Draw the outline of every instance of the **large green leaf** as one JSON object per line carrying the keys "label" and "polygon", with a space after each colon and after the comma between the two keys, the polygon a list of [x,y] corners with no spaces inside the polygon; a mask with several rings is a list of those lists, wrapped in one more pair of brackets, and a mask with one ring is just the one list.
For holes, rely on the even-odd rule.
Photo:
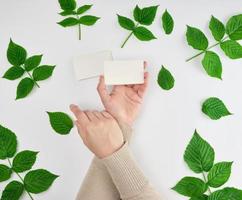
{"label": "large green leaf", "polygon": [[49,189],[49,188],[58,176],[54,174],[53,174],[48,171],[44,169],[39,169],[35,170],[28,172],[24,178],[24,185],[26,190],[31,193],[37,194],[45,191]]}
{"label": "large green leaf", "polygon": [[214,52],[210,51],[206,51],[204,57],[202,61],[202,64],[205,70],[209,76],[214,77],[221,79],[222,79],[222,64],[218,55]]}
{"label": "large green leaf", "polygon": [[231,170],[232,162],[221,162],[216,164],[215,164],[209,172],[208,177],[208,185],[212,187],[216,188],[221,186],[227,182],[230,176],[231,172]]}
{"label": "large green leaf", "polygon": [[21,46],[15,43],[10,39],[9,45],[7,51],[7,56],[8,60],[11,64],[15,66],[19,66],[25,62],[27,55],[27,53],[25,49]]}
{"label": "large green leaf", "polygon": [[229,58],[233,59],[237,59],[242,58],[242,46],[236,41],[230,40],[226,40],[228,41],[225,41],[221,43],[220,42],[220,46],[224,52]]}
{"label": "large green leaf", "polygon": [[74,11],[68,10],[70,11],[63,11],[59,13],[61,16],[68,16],[70,15],[74,15],[78,14]]}
{"label": "large green leaf", "polygon": [[126,17],[118,15],[117,14],[118,18],[118,21],[121,27],[123,27],[123,28],[128,30],[132,30],[136,27],[135,26],[134,22],[130,19]]}
{"label": "large green leaf", "polygon": [[164,30],[166,34],[170,34],[173,30],[174,26],[174,22],[172,17],[168,11],[166,9],[162,16],[162,25]]}
{"label": "large green leaf", "polygon": [[211,97],[204,101],[204,102],[202,106],[202,112],[211,118],[211,119],[216,120],[220,119],[222,117],[227,116],[232,114],[228,110],[225,105],[219,98],[215,97]]}
{"label": "large green leaf", "polygon": [[70,18],[67,18],[57,23],[60,25],[64,27],[68,27],[77,25],[78,23],[78,19],[77,19],[73,17],[68,17]]}
{"label": "large green leaf", "polygon": [[29,57],[26,61],[25,60],[24,67],[26,71],[30,71],[39,66],[40,63],[42,58],[42,55],[36,55]]}
{"label": "large green leaf", "polygon": [[10,130],[0,125],[0,159],[4,160],[4,159],[13,157],[16,152],[17,148],[17,139],[15,133],[14,133]]}
{"label": "large green leaf", "polygon": [[63,10],[67,11],[71,11],[75,9],[76,7],[76,1],[74,0],[58,0],[60,5]]}
{"label": "large green leaf", "polygon": [[172,188],[174,190],[180,194],[185,196],[192,197],[197,197],[202,195],[207,190],[207,186],[204,181],[198,178],[192,177],[185,177],[179,181],[176,185],[176,186]]}
{"label": "large green leaf", "polygon": [[208,200],[241,200],[242,198],[242,190],[239,190],[235,188],[227,188],[229,187],[225,188],[224,189],[213,192],[208,198]]}
{"label": "large green leaf", "polygon": [[7,180],[11,177],[12,171],[8,166],[1,164],[0,165],[0,182],[6,181]]}
{"label": "large green leaf", "polygon": [[220,41],[222,40],[225,34],[225,28],[222,22],[213,16],[212,16],[209,24],[209,28],[215,40]]}
{"label": "large green leaf", "polygon": [[155,6],[146,7],[142,9],[141,10],[137,4],[136,6],[133,13],[134,17],[136,21],[143,25],[151,25],[153,22],[155,18],[158,6],[159,5]]}
{"label": "large green leaf", "polygon": [[15,80],[21,77],[24,73],[24,69],[22,67],[18,67],[12,66],[14,67],[9,68],[5,73],[3,77],[4,78],[10,80]]}
{"label": "large green leaf", "polygon": [[17,181],[13,181],[9,183],[5,188],[2,193],[1,200],[19,200],[22,195],[24,191],[24,185],[21,183]]}
{"label": "large green leaf", "polygon": [[159,72],[158,76],[158,80],[157,81],[160,87],[165,90],[169,90],[174,87],[175,80],[173,76],[172,75],[169,70],[167,70],[163,65]]}
{"label": "large green leaf", "polygon": [[26,97],[32,90],[34,86],[34,82],[31,78],[27,78],[27,77],[23,79],[22,79],[18,85],[17,88],[16,100]]}
{"label": "large green leaf", "polygon": [[228,20],[228,21],[226,25],[226,32],[229,36],[231,40],[241,40],[242,38],[242,14],[237,15],[233,16]]}
{"label": "large green leaf", "polygon": [[133,32],[136,37],[137,38],[142,41],[149,41],[155,39],[156,39],[156,38],[151,31],[150,31],[146,28],[141,26],[136,28],[135,28]]}
{"label": "large green leaf", "polygon": [[194,49],[201,50],[206,50],[208,46],[208,40],[202,31],[194,27],[188,26],[187,27],[186,36],[188,44],[194,48]]}
{"label": "large green leaf", "polygon": [[84,13],[89,10],[92,6],[93,5],[84,5],[80,7],[77,9],[77,14],[79,15]]}
{"label": "large green leaf", "polygon": [[190,169],[196,173],[200,173],[204,171],[207,172],[212,168],[214,161],[215,154],[214,150],[207,141],[200,137],[200,136],[195,129],[195,132],[191,140],[186,148],[184,155],[184,159],[185,161],[188,165]]}
{"label": "large green leaf", "polygon": [[94,25],[100,18],[95,16],[90,15],[86,15],[79,18],[81,19],[78,20],[78,24],[79,23],[83,25],[90,26]]}
{"label": "large green leaf", "polygon": [[33,79],[36,81],[40,81],[48,79],[51,75],[52,76],[53,71],[55,68],[55,66],[42,65],[44,66],[40,66],[35,69],[34,68],[33,75]]}

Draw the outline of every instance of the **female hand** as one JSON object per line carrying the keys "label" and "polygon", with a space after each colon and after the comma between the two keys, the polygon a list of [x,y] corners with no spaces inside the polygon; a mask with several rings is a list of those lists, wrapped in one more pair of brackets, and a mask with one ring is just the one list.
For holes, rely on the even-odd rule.
{"label": "female hand", "polygon": [[84,111],[80,110],[78,106],[74,105],[71,105],[70,108],[73,113],[77,119],[75,123],[78,129],[79,134],[81,137],[84,143],[97,157],[102,158],[106,157],[112,154],[121,148],[124,143],[123,135],[115,119],[107,112],[103,111],[104,112],[92,111]]}

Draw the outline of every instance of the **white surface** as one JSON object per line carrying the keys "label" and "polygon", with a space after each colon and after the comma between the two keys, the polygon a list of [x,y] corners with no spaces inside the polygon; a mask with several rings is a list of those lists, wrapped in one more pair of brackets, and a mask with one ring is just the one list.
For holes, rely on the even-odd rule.
{"label": "white surface", "polygon": [[108,85],[114,85],[133,84],[140,84],[144,83],[144,61],[140,60],[129,60],[127,61],[124,60],[120,61],[105,61],[104,64],[104,74],[105,84]]}
{"label": "white surface", "polygon": [[[62,28],[55,23],[63,18],[56,14],[60,11],[57,1],[43,0],[9,0],[0,2],[0,45],[0,74],[2,75],[10,65],[7,61],[6,51],[10,37],[18,43],[26,47],[30,55],[44,53],[42,64],[56,64],[57,66],[51,80],[40,82],[41,88],[34,91],[28,98],[18,101],[14,101],[17,81],[8,81],[0,78],[0,119],[1,123],[16,132],[20,143],[19,149],[30,149],[40,151],[35,168],[41,167],[46,168],[60,175],[60,177],[49,191],[40,195],[34,195],[36,200],[73,200],[90,163],[92,156],[84,146],[78,136],[75,129],[69,136],[59,136],[53,132],[48,122],[48,117],[45,111],[62,111],[70,113],[67,106],[71,103],[78,103],[82,108],[91,109],[103,109],[96,88],[98,79],[93,79],[81,82],[75,81],[72,66],[72,57],[78,55],[108,49],[113,51],[114,59],[144,59],[148,61],[150,74],[150,83],[141,114],[135,125],[135,135],[132,145],[133,150],[138,162],[149,179],[162,195],[163,199],[180,200],[185,198],[169,189],[181,178],[187,175],[194,175],[183,162],[183,152],[195,129],[216,149],[216,161],[227,160],[234,160],[232,175],[227,185],[237,187],[242,186],[242,144],[242,100],[241,89],[242,81],[241,77],[242,71],[241,60],[229,60],[219,48],[214,48],[221,57],[223,65],[223,81],[208,77],[204,72],[201,65],[201,56],[186,64],[185,59],[198,52],[187,45],[185,38],[186,24],[192,25],[202,29],[209,38],[210,44],[215,43],[208,29],[208,23],[212,14],[224,22],[232,15],[241,13],[242,9],[241,0],[230,1],[226,0],[154,0],[150,1],[146,0],[134,1],[128,0],[116,1],[112,0],[100,1],[88,0],[78,1],[79,4],[95,4],[89,13],[102,17],[95,26],[83,28],[83,40],[79,42],[77,28]],[[118,25],[116,13],[131,17],[131,12],[137,3],[141,6],[160,4],[156,20],[150,27],[158,39],[147,43],[138,41],[133,36],[124,49],[118,48],[129,33]],[[222,98],[234,115],[215,121],[208,119],[200,110],[202,101],[211,96],[216,96]],[[170,91],[165,91],[160,89],[156,81],[158,72],[162,64],[168,67],[176,79],[176,86]],[[173,16],[175,20],[174,32],[168,36],[161,30],[160,18],[166,7]],[[6,183],[0,183],[1,190]],[[23,200],[30,200],[27,196]]]}
{"label": "white surface", "polygon": [[98,76],[103,75],[104,71],[104,61],[112,60],[112,52],[110,51],[100,51],[102,52],[90,53],[92,54],[87,54],[76,56],[73,59],[73,64],[75,76],[77,80],[92,78]]}

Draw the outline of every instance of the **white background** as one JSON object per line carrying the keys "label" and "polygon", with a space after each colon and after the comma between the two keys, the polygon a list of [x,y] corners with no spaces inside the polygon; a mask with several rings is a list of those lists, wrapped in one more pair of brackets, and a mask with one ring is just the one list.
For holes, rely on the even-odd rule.
{"label": "white background", "polygon": [[[183,161],[183,152],[195,129],[213,146],[216,152],[216,161],[234,161],[231,178],[226,185],[242,188],[242,153],[242,103],[241,86],[242,60],[229,60],[219,48],[214,48],[221,57],[223,65],[223,81],[212,78],[206,75],[201,65],[201,56],[186,64],[185,59],[198,52],[187,45],[185,37],[186,24],[197,27],[202,29],[208,37],[211,45],[215,42],[208,29],[208,23],[212,14],[225,23],[230,16],[241,13],[242,9],[242,0],[203,0],[197,1],[191,0],[183,1],[177,0],[149,1],[145,0],[139,1],[124,0],[120,1],[109,0],[101,1],[88,0],[78,1],[78,5],[89,4],[94,4],[93,8],[87,13],[99,16],[102,18],[95,26],[83,28],[83,41],[78,41],[77,27],[65,29],[56,24],[62,17],[57,14],[60,10],[57,0],[11,0],[5,1],[1,0],[0,7],[0,76],[10,67],[6,57],[6,52],[10,37],[16,42],[27,48],[29,55],[44,53],[42,64],[57,64],[56,68],[52,78],[40,83],[41,88],[35,90],[26,99],[15,101],[15,94],[18,81],[11,81],[0,79],[0,123],[17,133],[19,144],[19,150],[27,149],[40,151],[37,162],[33,168],[45,168],[61,176],[59,177],[49,191],[40,195],[34,195],[35,199],[57,200],[69,200],[74,199],[92,158],[92,154],[84,147],[75,129],[67,136],[61,136],[54,133],[49,124],[47,115],[44,111],[61,111],[70,113],[68,107],[70,103],[79,104],[82,109],[103,109],[96,90],[97,79],[78,82],[74,79],[72,64],[72,56],[102,50],[112,50],[115,59],[143,59],[148,61],[151,77],[148,91],[141,114],[134,127],[135,135],[132,145],[132,149],[141,167],[146,175],[161,194],[164,199],[176,200],[184,198],[170,189],[178,180],[184,176],[193,174]],[[123,50],[119,47],[129,32],[118,26],[116,13],[132,18],[132,11],[137,3],[142,7],[156,4],[160,4],[156,20],[149,28],[159,39],[149,42],[141,42],[132,37]],[[223,100],[233,115],[214,122],[201,113],[201,103],[210,96],[217,96]],[[175,88],[168,92],[160,89],[156,81],[158,71],[163,63],[174,75],[176,82]],[[173,16],[175,21],[175,27],[172,35],[168,36],[161,30],[160,18],[166,7]],[[0,191],[8,183],[0,183]],[[26,195],[23,199],[30,199]]]}

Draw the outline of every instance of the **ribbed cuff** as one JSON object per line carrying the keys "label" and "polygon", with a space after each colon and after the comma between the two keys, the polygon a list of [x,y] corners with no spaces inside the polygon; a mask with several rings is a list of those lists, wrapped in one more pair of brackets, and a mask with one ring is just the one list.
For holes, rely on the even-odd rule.
{"label": "ribbed cuff", "polygon": [[124,122],[120,122],[120,120],[118,123],[120,128],[122,131],[125,142],[131,143],[130,142],[133,130],[131,126]]}

